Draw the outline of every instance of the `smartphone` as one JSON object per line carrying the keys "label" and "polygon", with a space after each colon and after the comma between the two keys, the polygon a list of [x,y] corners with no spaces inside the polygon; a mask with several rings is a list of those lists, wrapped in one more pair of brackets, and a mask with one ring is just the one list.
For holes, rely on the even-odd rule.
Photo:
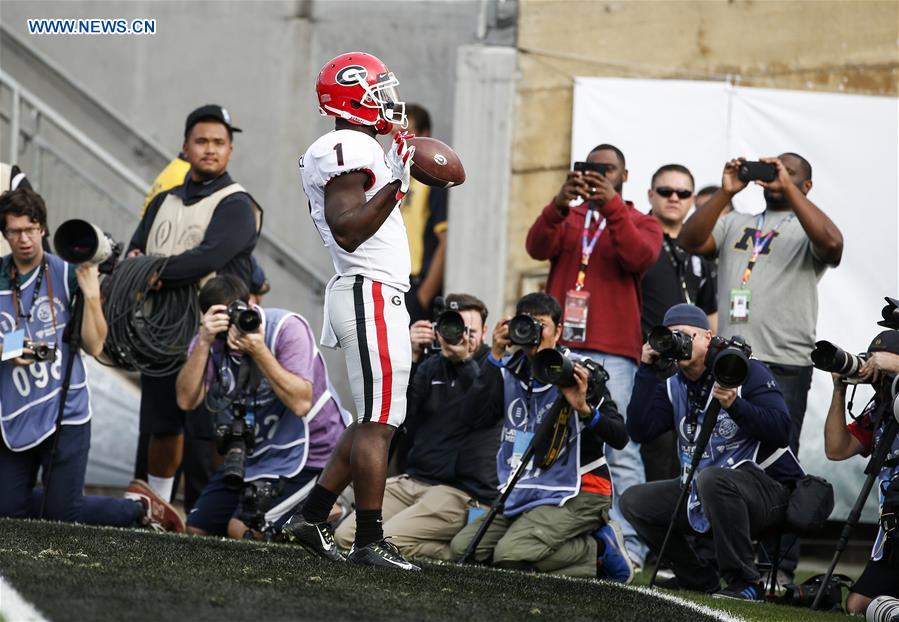
{"label": "smartphone", "polygon": [[582,161],[574,162],[573,170],[581,172],[592,171],[604,176],[609,169],[609,165],[602,163],[597,163]]}
{"label": "smartphone", "polygon": [[742,163],[738,170],[738,177],[741,181],[748,182],[756,180],[767,182],[771,182],[775,180],[777,176],[777,170],[774,164],[772,164],[756,161],[747,161]]}

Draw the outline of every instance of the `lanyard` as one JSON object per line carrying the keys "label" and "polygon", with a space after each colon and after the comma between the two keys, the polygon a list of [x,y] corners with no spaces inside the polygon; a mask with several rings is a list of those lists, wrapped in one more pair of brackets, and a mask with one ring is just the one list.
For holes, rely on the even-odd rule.
{"label": "lanyard", "polygon": [[[579,291],[583,290],[586,273],[590,258],[594,250],[596,244],[606,226],[607,222],[604,217],[599,223],[597,229],[594,233],[591,238],[589,234],[590,225],[594,214],[594,210],[588,208],[585,219],[584,227],[582,235],[582,254],[575,289]],[[601,218],[597,213],[596,218]]]}
{"label": "lanyard", "polygon": [[[18,278],[18,273],[15,264],[12,265],[10,277],[12,281],[13,291],[12,290],[13,302],[17,312],[16,323],[16,327],[18,330],[21,318],[26,320],[26,330],[31,338],[30,325],[35,304],[39,296],[41,287],[45,274],[49,274],[49,264],[45,261],[40,266],[34,287],[31,300],[27,314],[20,298],[21,294],[21,288]],[[56,331],[55,308],[52,290],[52,280],[48,279],[47,287],[48,291],[51,317],[55,335]]]}
{"label": "lanyard", "polygon": [[761,233],[765,218],[765,212],[758,215],[754,239],[753,250],[742,278],[742,287],[746,287],[755,264],[763,251],[767,248],[774,236],[784,224],[795,218],[795,214],[791,213],[779,222],[777,226],[764,235]]}
{"label": "lanyard", "polygon": [[674,244],[666,234],[663,239],[663,246],[670,261],[675,270],[676,275],[680,283],[684,302],[688,304],[693,304],[693,301],[689,293],[684,272],[687,258],[678,253],[678,249],[683,253],[683,251]]}

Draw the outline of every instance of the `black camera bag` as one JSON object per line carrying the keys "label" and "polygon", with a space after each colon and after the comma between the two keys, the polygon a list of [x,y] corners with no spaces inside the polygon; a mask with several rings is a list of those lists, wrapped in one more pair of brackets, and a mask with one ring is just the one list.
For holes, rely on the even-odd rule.
{"label": "black camera bag", "polygon": [[835,502],[833,486],[822,478],[812,475],[806,475],[795,482],[795,486],[790,496],[786,514],[786,522],[790,529],[799,535],[821,529],[833,510]]}

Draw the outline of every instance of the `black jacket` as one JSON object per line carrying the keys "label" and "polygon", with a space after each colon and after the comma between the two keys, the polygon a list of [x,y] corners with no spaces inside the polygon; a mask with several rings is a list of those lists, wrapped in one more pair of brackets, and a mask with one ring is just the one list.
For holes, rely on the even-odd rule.
{"label": "black jacket", "polygon": [[430,356],[418,366],[407,391],[408,404],[405,425],[411,443],[406,464],[406,472],[413,477],[431,483],[450,485],[463,491],[482,502],[490,503],[497,495],[496,455],[500,441],[501,420],[480,421],[472,402],[475,398],[471,389],[479,373],[480,364],[490,350],[484,345],[474,356],[466,362],[455,364],[440,355]]}
{"label": "black jacket", "polygon": [[[171,258],[160,275],[164,285],[176,287],[196,282],[209,273],[214,271],[220,274],[232,274],[250,284],[252,269],[250,257],[258,239],[253,198],[245,192],[238,192],[227,197],[216,207],[200,245]],[[233,183],[229,173],[224,174],[208,183],[193,182],[188,175],[184,184],[157,195],[150,203],[131,240],[128,250],[138,249],[142,252],[146,251],[147,238],[160,207],[169,193],[179,196],[188,206]]]}

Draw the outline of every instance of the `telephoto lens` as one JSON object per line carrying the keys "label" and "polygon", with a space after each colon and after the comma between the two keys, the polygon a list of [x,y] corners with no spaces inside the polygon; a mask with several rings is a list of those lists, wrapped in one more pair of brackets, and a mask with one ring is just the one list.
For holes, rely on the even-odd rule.
{"label": "telephoto lens", "polygon": [[873,599],[867,608],[865,616],[867,622],[899,622],[899,599],[889,596],[884,595]]}
{"label": "telephoto lens", "polygon": [[831,342],[825,341],[817,341],[811,356],[812,362],[815,367],[824,371],[836,373],[847,378],[856,378],[868,354],[853,355],[843,350]]}
{"label": "telephoto lens", "polygon": [[650,346],[655,351],[664,359],[669,360],[689,360],[692,356],[692,336],[685,333],[662,326],[658,326],[652,329],[648,337],[648,342]]}
{"label": "telephoto lens", "polygon": [[223,471],[223,482],[228,489],[235,490],[240,489],[244,481],[246,457],[246,444],[241,440],[233,440],[228,446],[225,453],[222,467]]}
{"label": "telephoto lens", "polygon": [[512,344],[522,346],[535,346],[540,344],[542,332],[542,324],[531,316],[526,314],[519,314],[512,318],[508,324],[509,338]]}
{"label": "telephoto lens", "polygon": [[725,340],[720,337],[714,336],[709,346],[705,361],[706,366],[711,372],[717,383],[724,388],[736,388],[742,385],[745,381],[749,371],[749,359],[751,355],[751,349],[742,337],[736,335],[730,340]]}
{"label": "telephoto lens", "polygon": [[255,332],[261,326],[262,320],[261,316],[257,310],[250,307],[247,303],[242,300],[237,300],[230,304],[227,311],[231,324],[235,325],[241,332],[246,333]]}
{"label": "telephoto lens", "polygon": [[448,310],[441,313],[438,317],[435,323],[435,330],[443,339],[447,344],[454,345],[460,344],[464,340],[466,326],[461,314],[456,311]]}
{"label": "telephoto lens", "polygon": [[561,387],[569,387],[575,384],[573,362],[559,351],[554,349],[545,349],[538,352],[533,358],[533,373],[535,378],[543,384],[552,384]]}

